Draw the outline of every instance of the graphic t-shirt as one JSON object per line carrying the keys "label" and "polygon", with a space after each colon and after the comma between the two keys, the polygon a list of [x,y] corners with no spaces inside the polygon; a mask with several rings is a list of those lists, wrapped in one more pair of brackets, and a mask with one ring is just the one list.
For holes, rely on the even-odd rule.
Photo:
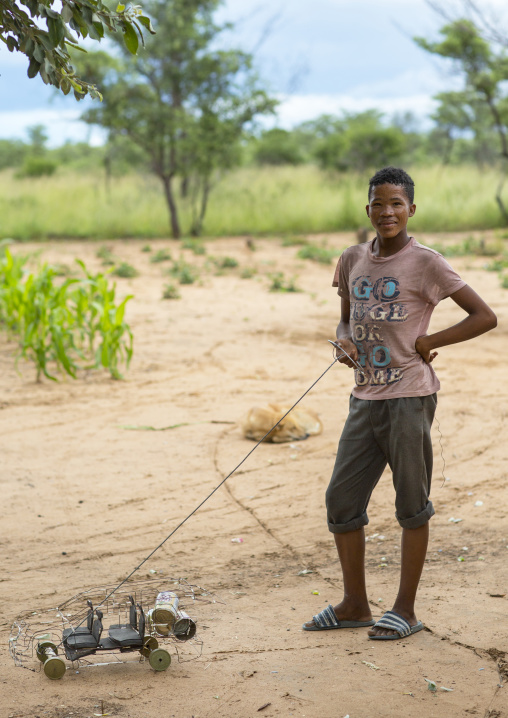
{"label": "graphic t-shirt", "polygon": [[399,252],[388,257],[375,257],[372,251],[373,241],[353,246],[344,251],[338,262],[333,282],[340,296],[351,301],[350,322],[352,339],[358,350],[358,362],[362,370],[355,369],[356,385],[352,392],[355,397],[362,399],[382,399],[429,395],[440,389],[439,381],[431,365],[426,363],[416,351],[415,342],[418,337],[427,333],[431,315],[438,302],[467,285],[439,253],[411,239]]}

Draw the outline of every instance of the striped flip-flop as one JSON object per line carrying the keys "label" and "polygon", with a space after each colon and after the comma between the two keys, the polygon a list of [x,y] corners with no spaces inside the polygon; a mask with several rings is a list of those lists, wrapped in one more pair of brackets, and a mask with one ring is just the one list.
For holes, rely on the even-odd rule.
{"label": "striped flip-flop", "polygon": [[308,631],[319,631],[346,628],[367,627],[374,625],[374,620],[367,621],[337,620],[333,607],[330,603],[328,607],[312,618],[315,625],[313,626],[308,626],[303,623],[302,629]]}
{"label": "striped flip-flop", "polygon": [[374,628],[383,628],[396,631],[396,635],[379,635],[369,636],[370,639],[375,640],[399,640],[400,638],[404,638],[422,630],[424,626],[420,620],[415,626],[410,626],[407,620],[394,611],[387,611],[382,617],[381,619],[374,624]]}

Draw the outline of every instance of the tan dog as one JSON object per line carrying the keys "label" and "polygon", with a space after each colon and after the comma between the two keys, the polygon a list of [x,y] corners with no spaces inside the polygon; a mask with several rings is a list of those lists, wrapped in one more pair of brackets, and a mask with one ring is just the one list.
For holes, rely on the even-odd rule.
{"label": "tan dog", "polygon": [[[265,440],[266,442],[281,443],[306,439],[308,436],[320,434],[322,430],[322,424],[316,413],[303,407],[296,407],[270,434]],[[251,440],[258,441],[266,434],[289,409],[289,407],[277,404],[269,404],[268,408],[252,408],[241,422],[241,427],[246,438]]]}

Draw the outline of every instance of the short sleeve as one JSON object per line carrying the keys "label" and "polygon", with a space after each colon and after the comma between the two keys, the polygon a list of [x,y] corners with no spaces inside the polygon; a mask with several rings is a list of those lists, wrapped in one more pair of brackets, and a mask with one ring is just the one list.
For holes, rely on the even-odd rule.
{"label": "short sleeve", "polygon": [[439,302],[465,286],[467,284],[440,254],[436,253],[434,260],[429,266],[426,280],[428,297],[431,303],[436,305]]}
{"label": "short sleeve", "polygon": [[350,295],[347,275],[344,258],[343,254],[339,259],[336,267],[332,283],[332,286],[338,288],[338,293],[342,298],[349,299]]}

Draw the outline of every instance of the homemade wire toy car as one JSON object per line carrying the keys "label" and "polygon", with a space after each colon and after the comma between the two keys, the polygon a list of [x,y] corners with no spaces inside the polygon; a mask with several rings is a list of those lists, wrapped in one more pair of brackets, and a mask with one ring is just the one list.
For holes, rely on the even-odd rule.
{"label": "homemade wire toy car", "polygon": [[[171,664],[170,646],[174,648],[179,661],[191,660],[200,657],[203,643],[196,635],[197,620],[189,616],[184,609],[189,609],[195,617],[195,606],[199,603],[214,603],[218,600],[205,590],[182,579],[163,578],[159,581],[152,579],[128,582],[111,594],[107,587],[95,587],[80,593],[56,607],[50,609],[26,611],[16,618],[11,629],[9,651],[16,664],[30,669],[35,655],[47,677],[54,680],[62,678],[69,669],[80,670],[84,667],[128,662],[123,657],[131,653],[139,654],[138,662],[147,662],[156,671],[165,671]],[[172,597],[172,614],[156,612],[157,598],[161,595]],[[167,623],[161,622],[160,615],[172,618]]]}

